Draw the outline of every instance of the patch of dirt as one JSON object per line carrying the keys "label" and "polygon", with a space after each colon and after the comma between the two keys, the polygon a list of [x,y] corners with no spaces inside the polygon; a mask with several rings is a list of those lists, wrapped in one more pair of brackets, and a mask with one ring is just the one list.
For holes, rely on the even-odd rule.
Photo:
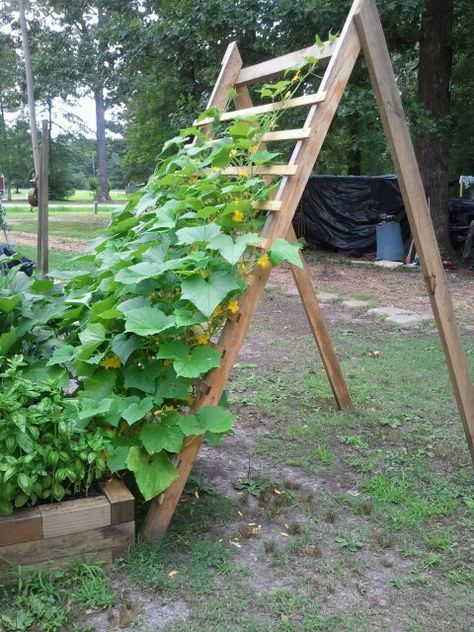
{"label": "patch of dirt", "polygon": [[162,629],[171,623],[177,621],[186,621],[190,615],[186,603],[180,600],[173,600],[163,604],[160,598],[152,594],[130,589],[126,584],[126,582],[116,578],[113,584],[114,591],[119,597],[117,604],[105,611],[90,613],[86,612],[84,618],[79,622],[85,627],[91,624],[96,632],[120,632],[124,629],[133,629],[142,632],[154,632]]}
{"label": "patch of dirt", "polygon": [[[52,249],[56,249],[80,254],[83,253],[87,243],[87,240],[58,237],[50,235],[49,238],[49,247]],[[37,246],[37,238],[35,234],[20,232],[11,232],[9,238],[13,245],[21,245],[35,247]]]}

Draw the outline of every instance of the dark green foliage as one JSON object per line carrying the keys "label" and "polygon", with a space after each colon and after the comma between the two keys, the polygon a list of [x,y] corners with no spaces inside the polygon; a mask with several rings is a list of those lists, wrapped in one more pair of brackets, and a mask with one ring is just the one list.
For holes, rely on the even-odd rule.
{"label": "dark green foliage", "polygon": [[105,470],[105,462],[100,456],[107,444],[106,436],[97,429],[86,430],[75,425],[68,418],[67,402],[57,381],[40,381],[36,375],[30,380],[25,370],[26,366],[22,356],[15,356],[8,360],[0,357],[0,442],[3,447],[0,457],[0,514],[9,514],[16,508],[46,500],[62,500],[66,495],[87,490],[93,481],[101,477]]}

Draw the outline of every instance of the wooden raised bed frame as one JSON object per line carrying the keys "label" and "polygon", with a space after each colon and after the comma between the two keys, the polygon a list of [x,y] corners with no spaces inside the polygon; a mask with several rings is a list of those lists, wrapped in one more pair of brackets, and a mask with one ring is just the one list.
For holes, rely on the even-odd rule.
{"label": "wooden raised bed frame", "polygon": [[12,516],[0,517],[0,581],[12,568],[11,564],[31,568],[49,565],[53,568],[66,566],[75,559],[85,559],[105,563],[110,563],[122,556],[134,541],[135,532],[134,511],[134,498],[123,482],[118,479],[112,479],[101,485],[102,494],[94,497],[63,501],[59,503],[41,505],[34,508],[16,511]]}

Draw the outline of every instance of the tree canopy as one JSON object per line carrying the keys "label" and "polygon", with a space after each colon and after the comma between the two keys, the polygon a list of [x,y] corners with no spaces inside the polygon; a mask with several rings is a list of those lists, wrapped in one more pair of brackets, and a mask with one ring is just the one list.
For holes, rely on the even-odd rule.
{"label": "tree canopy", "polygon": [[[37,0],[28,6],[33,67],[37,85],[37,99],[47,105],[53,120],[56,103],[87,94],[95,100],[97,131],[95,151],[88,142],[75,142],[77,164],[95,164],[96,174],[72,167],[70,177],[76,187],[79,172],[84,179],[97,174],[99,199],[106,198],[110,167],[107,158],[114,154],[114,181],[145,181],[154,170],[160,145],[179,128],[188,125],[207,100],[228,42],[237,41],[246,65],[312,44],[317,33],[322,39],[341,28],[352,0],[235,0],[229,4],[216,0],[53,0]],[[439,238],[445,242],[447,221],[446,201],[448,180],[474,171],[474,148],[465,140],[474,134],[473,116],[474,81],[470,67],[474,45],[474,4],[469,0],[377,0],[381,17],[416,147]],[[393,170],[363,60],[357,66],[317,165],[318,173],[353,174],[375,174]],[[0,100],[1,112],[0,133],[6,134],[4,111],[21,110],[24,99],[24,78],[17,51],[18,38],[13,7],[9,12],[11,27],[0,38],[0,57],[7,76]],[[80,148],[89,154],[80,158]],[[429,64],[434,54],[437,62]]]}

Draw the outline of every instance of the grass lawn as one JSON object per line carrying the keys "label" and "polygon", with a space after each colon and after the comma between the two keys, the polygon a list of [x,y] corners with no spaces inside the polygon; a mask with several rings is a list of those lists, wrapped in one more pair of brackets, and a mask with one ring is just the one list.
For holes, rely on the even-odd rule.
{"label": "grass lawn", "polygon": [[[74,191],[73,195],[68,198],[68,201],[75,202],[80,202],[91,203],[94,197],[91,191],[78,189]],[[111,190],[110,193],[111,200],[115,202],[120,201],[126,200],[126,195],[123,190]],[[27,199],[27,189],[19,189],[18,193],[15,192],[15,189],[12,193],[12,201],[21,200],[23,201]]]}
{"label": "grass lawn", "polygon": [[[115,631],[128,620],[140,631],[195,632],[421,632],[425,630],[463,632],[473,629],[472,592],[474,585],[472,558],[472,531],[474,527],[473,471],[438,337],[431,322],[413,330],[402,330],[361,310],[352,312],[336,303],[324,307],[354,406],[353,411],[338,411],[297,298],[279,275],[265,296],[228,387],[230,406],[237,416],[235,431],[216,447],[204,447],[167,536],[161,544],[139,542],[106,573],[90,564],[61,573],[32,576],[0,591],[0,624],[7,632],[24,630]],[[422,279],[411,275],[318,264],[314,269],[322,291],[333,288],[346,297],[363,294],[372,304],[381,305],[389,285],[393,301],[408,307],[423,292]],[[470,365],[474,372],[474,340],[471,320],[460,318]],[[458,280],[458,301],[471,298],[473,278]],[[56,267],[71,266],[70,255],[57,255]],[[146,507],[138,505],[137,520],[142,520]]]}
{"label": "grass lawn", "polygon": [[[79,259],[79,255],[67,251],[56,249],[49,249],[49,267],[50,271],[54,272],[54,270],[61,271],[75,271],[92,270],[93,266],[88,262],[84,262]],[[36,247],[23,245],[19,245],[15,247],[17,252],[20,255],[36,261],[37,255]]]}
{"label": "grass lawn", "polygon": [[[96,217],[87,218],[83,215],[79,216],[70,217],[65,220],[55,215],[51,215],[49,219],[49,235],[54,236],[68,238],[78,238],[87,240],[99,234],[107,222],[107,216]],[[20,217],[16,218],[11,225],[14,233],[19,232],[37,234],[37,220],[35,216],[23,215]]]}

